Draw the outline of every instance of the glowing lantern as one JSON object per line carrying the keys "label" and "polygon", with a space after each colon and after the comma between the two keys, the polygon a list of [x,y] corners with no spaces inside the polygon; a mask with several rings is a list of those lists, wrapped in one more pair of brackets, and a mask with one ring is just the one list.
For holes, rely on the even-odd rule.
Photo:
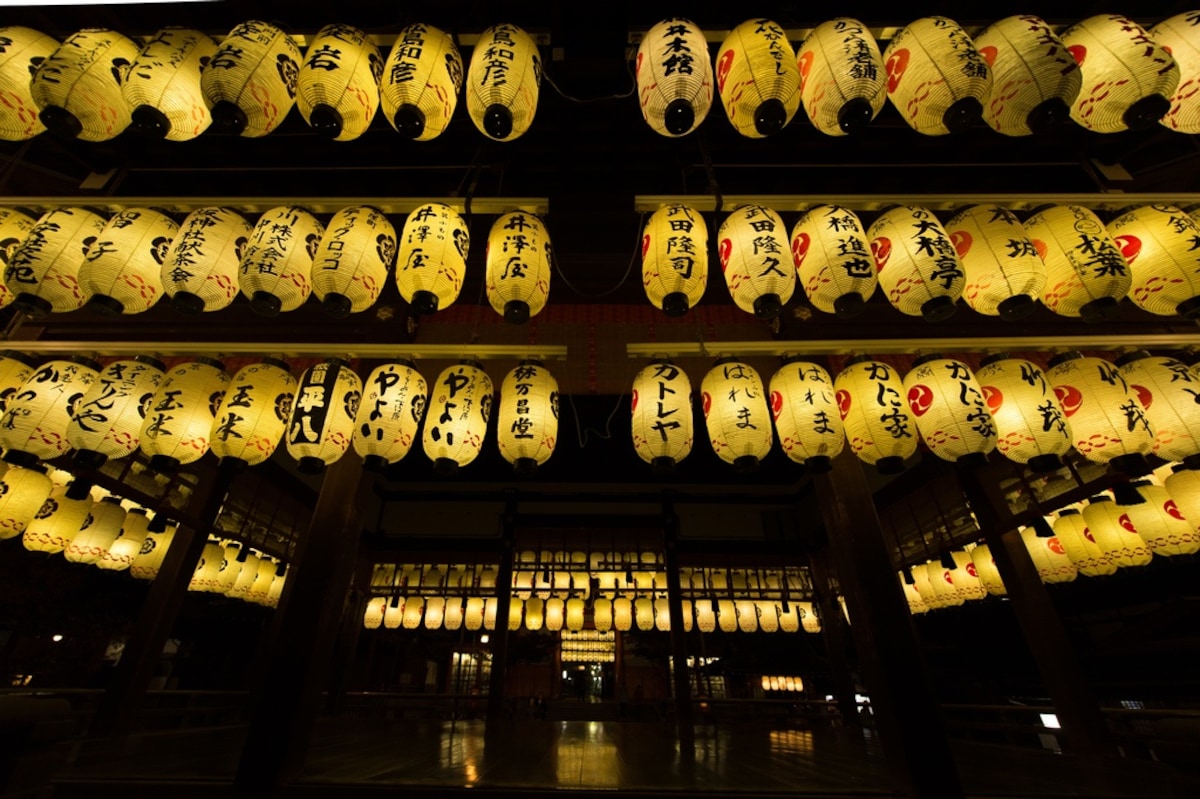
{"label": "glowing lantern", "polygon": [[548,631],[557,632],[561,630],[564,622],[564,600],[557,598],[552,598],[545,601],[544,614],[545,627]]}
{"label": "glowing lantern", "polygon": [[224,39],[220,47],[204,69],[201,76],[201,87],[215,124],[220,128],[245,137],[259,137],[268,134],[282,122],[294,104],[301,57],[300,50],[287,33],[263,21],[247,21],[235,27]]}
{"label": "glowing lantern", "polygon": [[670,621],[669,602],[667,598],[654,599],[654,616],[655,628],[662,632],[670,632]]}
{"label": "glowing lantern", "polygon": [[553,453],[557,439],[558,425],[558,384],[552,374],[539,363],[528,360],[510,371],[502,384],[498,414],[498,444],[501,455],[521,473],[530,473],[546,462]]}
{"label": "glowing lantern", "polygon": [[640,43],[636,58],[636,79],[640,108],[646,122],[656,133],[671,137],[683,136],[695,129],[705,118],[711,107],[713,94],[713,74],[706,40],[702,30],[688,19],[676,17],[660,21],[647,32]]}
{"label": "glowing lantern", "polygon": [[1122,375],[1137,395],[1145,411],[1145,417],[1154,433],[1153,453],[1165,461],[1182,461],[1200,466],[1200,379],[1193,377],[1184,363],[1171,358],[1152,356],[1147,351],[1139,350],[1121,356],[1116,360]]}
{"label": "glowing lantern", "polygon": [[46,129],[38,116],[39,111],[31,93],[31,77],[40,65],[58,49],[59,43],[52,38],[36,30],[19,26],[0,27],[0,139],[11,141],[27,140]]}
{"label": "glowing lantern", "polygon": [[975,46],[991,68],[994,82],[984,104],[984,120],[995,131],[1012,136],[1047,133],[1070,117],[1070,108],[1082,88],[1082,74],[1069,51],[1050,26],[1035,15],[1009,16],[992,24],[974,38]]}
{"label": "glowing lantern", "polygon": [[956,593],[964,600],[973,601],[984,599],[988,594],[987,588],[982,583],[970,554],[963,550],[955,550],[950,553],[956,567],[953,574],[953,581]]}
{"label": "glowing lantern", "polygon": [[465,616],[465,626],[467,630],[476,631],[482,628],[484,619],[484,609],[485,603],[483,598],[477,597],[470,597],[466,599]]}
{"label": "glowing lantern", "polygon": [[469,248],[469,235],[466,223],[457,212],[444,204],[430,203],[419,207],[409,215],[402,231],[396,265],[395,280],[402,296],[412,307],[414,313],[427,315],[446,308],[453,304],[460,294],[466,269],[466,260]]}
{"label": "glowing lantern", "polygon": [[373,597],[368,602],[365,609],[363,623],[365,629],[379,629],[383,623],[388,601],[386,597]]}
{"label": "glowing lantern", "polygon": [[1127,507],[1118,506],[1108,495],[1093,496],[1081,514],[1093,538],[1100,548],[1117,567],[1123,568],[1145,565],[1152,559],[1152,554],[1134,526]]}
{"label": "glowing lantern", "polygon": [[218,409],[214,415],[210,437],[212,452],[219,458],[239,462],[243,465],[256,465],[267,460],[273,455],[287,428],[287,422],[296,393],[297,381],[291,374],[285,362],[266,357],[262,362],[243,367],[232,379]]}
{"label": "glowing lantern", "polygon": [[239,293],[238,278],[239,262],[253,229],[249,222],[234,210],[221,207],[205,207],[193,211],[186,217],[168,251],[160,273],[162,283],[176,311],[191,314],[222,309],[228,306]]}
{"label": "glowing lantern", "polygon": [[16,393],[20,390],[26,381],[32,376],[37,360],[29,355],[11,350],[0,350],[0,416],[6,411],[8,404]]}
{"label": "glowing lantern", "polygon": [[402,625],[404,617],[405,606],[401,602],[399,596],[393,596],[390,600],[386,600],[383,605],[381,622],[386,629],[399,629]]}
{"label": "glowing lantern", "polygon": [[1017,463],[1028,464],[1034,472],[1042,473],[1056,470],[1062,466],[1062,457],[1070,449],[1073,439],[1061,404],[1044,373],[1036,364],[1026,360],[998,355],[984,359],[976,377],[996,426],[996,446],[1005,457]]}
{"label": "glowing lantern", "polygon": [[1180,80],[1170,100],[1171,107],[1160,120],[1161,124],[1173,130],[1184,133],[1200,133],[1200,99],[1196,96],[1200,86],[1200,41],[1196,34],[1196,18],[1194,10],[1163,20],[1149,30],[1149,37],[1174,58],[1180,70]]}
{"label": "glowing lantern", "polygon": [[41,318],[51,312],[67,312],[81,308],[85,299],[78,282],[78,274],[86,249],[97,237],[106,223],[102,217],[84,208],[64,207],[50,210],[40,218],[28,235],[9,255],[4,277],[8,290],[15,295],[14,307],[36,318]]}
{"label": "glowing lantern", "polygon": [[226,594],[231,598],[245,600],[251,587],[257,576],[260,557],[245,547],[236,560],[240,567],[233,586]]}
{"label": "glowing lantern", "polygon": [[286,444],[288,453],[298,461],[298,468],[302,473],[316,474],[342,457],[349,448],[362,393],[362,383],[356,373],[342,359],[330,358],[307,369],[299,382],[287,425]]}
{"label": "glowing lantern", "polygon": [[868,230],[880,285],[893,307],[910,316],[920,316],[929,321],[942,321],[953,314],[966,282],[964,273],[953,243],[934,214],[926,208],[915,206],[898,206],[881,214]]}
{"label": "glowing lantern", "polygon": [[[445,599],[445,604],[443,625],[445,629],[453,631],[458,630],[463,626],[464,618],[464,614],[463,601],[461,597],[450,597]],[[550,617],[548,614],[547,619],[547,625],[549,629]]]}
{"label": "glowing lantern", "polygon": [[1078,569],[1071,559],[1064,543],[1054,535],[1050,525],[1039,519],[1030,526],[1021,528],[1020,533],[1022,540],[1044,583],[1072,582],[1076,577]]}
{"label": "glowing lantern", "polygon": [[990,595],[999,596],[1007,596],[1007,591],[987,545],[981,544],[974,547],[970,552],[971,558],[977,577]]}
{"label": "glowing lantern", "polygon": [[708,274],[708,229],[705,221],[695,209],[685,205],[675,204],[661,207],[651,217],[644,228],[642,243],[642,276],[644,289],[651,302],[671,317],[681,316],[700,301],[706,289]]}
{"label": "glowing lantern", "polygon": [[786,633],[797,633],[800,629],[800,610],[796,602],[791,602],[784,605],[781,609],[779,616],[779,626],[782,631]]}
{"label": "glowing lantern", "polygon": [[65,454],[71,448],[65,432],[78,405],[96,379],[100,366],[94,360],[81,356],[73,356],[67,360],[51,361],[40,367],[7,402],[7,408],[0,420],[0,445],[5,448],[4,461],[27,467],[34,465],[38,459],[50,459]]}
{"label": "glowing lantern", "polygon": [[585,605],[584,600],[576,598],[566,600],[566,608],[565,625],[567,630],[574,632],[582,630],[584,622],[584,617]]}
{"label": "glowing lantern", "polygon": [[223,545],[221,560],[216,576],[208,588],[211,592],[225,595],[233,588],[240,573],[241,563],[237,562],[242,548],[235,542],[229,541]]}
{"label": "glowing lantern", "polygon": [[434,463],[435,471],[450,474],[471,463],[479,454],[487,429],[493,398],[493,383],[481,367],[472,361],[445,368],[439,376],[431,393],[430,422],[424,426],[423,445],[425,453]]}
{"label": "glowing lantern", "polygon": [[[1171,467],[1171,473],[1164,479],[1164,486],[1168,491],[1178,510],[1195,528],[1200,529],[1200,472],[1181,464]],[[1,528],[4,521],[0,521]],[[9,479],[6,474],[4,479]],[[4,531],[0,530],[0,536]]]}
{"label": "glowing lantern", "polygon": [[281,563],[276,567],[276,571],[264,601],[264,605],[271,608],[276,608],[280,601],[287,577],[288,565]]}
{"label": "glowing lantern", "polygon": [[425,379],[410,361],[399,359],[377,367],[364,382],[364,396],[356,417],[353,444],[356,453],[363,457],[363,468],[371,471],[381,471],[386,465],[398,462],[410,451],[425,413],[429,392]]}
{"label": "glowing lantern", "polygon": [[933,453],[944,460],[966,464],[981,465],[996,445],[996,427],[980,385],[965,363],[931,354],[917,359],[903,381],[906,397],[922,439]]}
{"label": "glowing lantern", "polygon": [[385,65],[379,90],[382,112],[392,126],[405,138],[421,141],[433,139],[444,131],[452,118],[463,82],[463,67],[462,58],[449,35],[432,26],[418,23],[407,26],[400,31]]}
{"label": "glowing lantern", "polygon": [[86,490],[80,492],[79,487],[73,483],[67,486],[55,486],[33,519],[29,521],[22,535],[22,544],[26,550],[50,554],[59,553],[69,546],[87,519],[93,503]]}
{"label": "glowing lantern", "polygon": [[1024,227],[1045,264],[1047,277],[1040,299],[1047,308],[1060,315],[1081,318],[1087,322],[1103,321],[1116,315],[1119,301],[1130,291],[1131,280],[1125,258],[1096,215],[1090,210],[1078,205],[1050,206],[1037,212],[1026,221]]}
{"label": "glowing lantern", "polygon": [[1067,508],[1060,511],[1052,527],[1053,532],[1078,572],[1087,576],[1101,576],[1115,573],[1117,565],[1096,541],[1083,516],[1077,509]]}
{"label": "glowing lantern", "polygon": [[802,361],[792,361],[779,369],[770,380],[770,404],[777,435],[783,450],[791,460],[805,465],[815,472],[829,471],[831,459],[840,453],[845,443],[845,434],[831,377],[825,369],[814,363]]}
{"label": "glowing lantern", "polygon": [[1061,39],[1081,69],[1083,86],[1071,108],[1071,118],[1089,130],[1106,133],[1145,128],[1161,119],[1171,108],[1171,99],[1180,80],[1180,70],[1170,52],[1154,41],[1140,25],[1121,15],[1105,14],[1091,17],[1068,28],[1061,33]]}
{"label": "glowing lantern", "polygon": [[808,210],[797,222],[791,232],[791,248],[798,279],[810,302],[820,310],[844,318],[853,317],[862,311],[866,302],[875,291],[878,281],[869,242],[858,218],[853,212],[840,206],[822,205]]}
{"label": "glowing lantern", "polygon": [[552,268],[551,244],[543,223],[536,215],[523,212],[512,212],[500,216],[491,227],[485,255],[487,296],[494,310],[511,323],[520,324],[539,313],[547,302]]}
{"label": "glowing lantern", "polygon": [[93,311],[109,315],[141,313],[154,305],[162,294],[161,270],[171,243],[179,228],[173,220],[159,212],[148,208],[131,208],[114,215],[89,247],[78,273],[79,284],[84,293],[90,295],[85,307]]}
{"label": "glowing lantern", "polygon": [[140,133],[173,141],[186,141],[196,138],[210,126],[212,119],[201,89],[201,72],[216,53],[218,45],[211,37],[197,30],[169,27],[158,31],[142,50],[128,72],[121,88],[122,94],[132,113],[132,125]]}
{"label": "glowing lantern", "polygon": [[173,473],[182,465],[195,462],[207,452],[214,419],[229,384],[229,378],[221,362],[210,358],[201,357],[179,365],[168,373],[155,394],[140,432],[140,449],[150,457],[149,468],[162,473]]}
{"label": "glowing lantern", "polygon": [[523,135],[529,128],[536,114],[542,70],[541,59],[533,39],[519,27],[509,24],[492,26],[481,34],[474,48],[468,69],[466,94],[467,110],[477,129],[496,141],[508,141]]}
{"label": "glowing lantern", "polygon": [[815,28],[804,41],[798,51],[797,64],[800,74],[800,93],[804,108],[814,127],[822,133],[837,136],[852,133],[866,125],[881,111],[886,99],[885,67],[878,45],[869,29],[856,19],[840,17],[825,22]]}
{"label": "glowing lantern", "polygon": [[938,594],[930,579],[935,575],[928,570],[928,563],[919,563],[912,566],[910,570],[914,578],[914,587],[929,611],[944,608],[946,596]]}
{"label": "glowing lantern", "polygon": [[903,471],[903,461],[916,453],[917,439],[913,427],[915,423],[907,410],[905,389],[899,375],[893,368],[865,357],[851,359],[837,376],[834,383],[837,401],[847,440],[856,456],[868,464],[874,464],[884,475]]}
{"label": "glowing lantern", "polygon": [[138,44],[118,32],[105,29],[84,29],[68,37],[34,72],[30,85],[30,94],[40,110],[39,118],[50,132],[62,137],[94,142],[110,140],[124,131],[131,121],[129,106],[122,95],[121,86],[139,53]]}
{"label": "glowing lantern", "polygon": [[1130,387],[1116,366],[1097,357],[1083,357],[1077,353],[1065,353],[1052,359],[1047,376],[1062,406],[1069,423],[1075,449],[1087,459],[1102,464],[1111,463],[1116,470],[1136,475],[1149,471],[1144,457],[1153,451],[1154,432],[1137,391]]}
{"label": "glowing lantern", "polygon": [[1014,214],[996,205],[975,205],[962,210],[945,226],[962,265],[965,277],[962,297],[972,309],[982,314],[1013,320],[1024,318],[1032,312],[1046,282],[1045,266],[1034,245]]}
{"label": "glowing lantern", "polygon": [[120,571],[129,569],[135,557],[140,551],[147,534],[148,520],[145,509],[138,507],[130,509],[125,516],[118,536],[96,562],[96,566],[103,570]]}
{"label": "glowing lantern", "polygon": [[1200,318],[1200,257],[1193,248],[1200,239],[1200,225],[1180,209],[1169,205],[1146,205],[1123,214],[1108,224],[1107,229],[1128,264],[1131,280],[1128,296],[1137,307],[1156,315],[1169,316],[1177,314],[1189,319]]}
{"label": "glowing lantern", "polygon": [[313,259],[324,231],[322,224],[307,210],[293,206],[282,206],[264,213],[254,228],[239,264],[239,287],[249,299],[252,310],[267,317],[298,308],[308,297],[312,289]]}
{"label": "glowing lantern", "polygon": [[165,366],[152,356],[140,355],[132,359],[115,361],[104,368],[75,407],[66,429],[67,442],[76,450],[75,462],[89,468],[99,468],[107,459],[126,457],[138,448],[145,412],[164,377]]}
{"label": "glowing lantern", "polygon": [[944,17],[924,17],[911,23],[894,36],[883,54],[886,69],[888,96],[905,121],[917,132],[928,135],[939,135],[965,131],[979,120],[993,81],[990,68],[966,32],[954,21]]}
{"label": "glowing lantern", "polygon": [[1183,514],[1167,488],[1145,480],[1130,483],[1144,501],[1139,504],[1124,506],[1134,527],[1150,549],[1156,555],[1171,556],[1193,554],[1200,550],[1200,533],[1193,522]]}
{"label": "glowing lantern", "polygon": [[49,478],[38,468],[22,468],[14,466],[7,469],[0,479],[0,540],[12,538],[21,534],[29,523],[41,509],[51,492],[53,485]]}
{"label": "glowing lantern", "polygon": [[739,133],[749,138],[761,138],[781,131],[800,108],[800,73],[794,52],[783,29],[769,19],[753,19],[742,23],[729,34],[718,50],[716,76],[718,91],[730,122]]}
{"label": "glowing lantern", "polygon": [[758,631],[758,623],[757,608],[755,602],[751,600],[738,600],[734,603],[737,620],[738,630],[750,633]]}
{"label": "glowing lantern", "polygon": [[308,46],[298,73],[296,88],[296,105],[304,119],[317,132],[339,141],[356,139],[369,128],[379,104],[378,87],[383,68],[383,59],[377,47],[362,30],[349,25],[332,24],[323,26]]}
{"label": "glowing lantern", "polygon": [[487,630],[494,630],[498,609],[498,598],[489,596],[486,600],[483,615],[483,628]]}
{"label": "glowing lantern", "polygon": [[158,517],[151,522],[139,553],[134,558],[129,569],[130,573],[135,579],[152,580],[157,576],[167,552],[173,540],[176,528],[168,525],[162,517]]}
{"label": "glowing lantern", "polygon": [[336,318],[342,318],[367,309],[377,300],[395,258],[396,248],[395,229],[383,213],[369,206],[352,206],[341,210],[333,216],[321,239],[312,263],[312,289],[321,300],[326,311]]}
{"label": "glowing lantern", "polygon": [[739,308],[762,319],[774,319],[791,298],[795,288],[796,270],[786,263],[786,230],[779,215],[771,209],[757,205],[746,205],[737,209],[726,217],[718,232],[718,252],[724,276],[732,298]]}
{"label": "glowing lantern", "polygon": [[[800,618],[801,626],[805,633],[814,634],[821,632],[822,626],[820,618],[813,603],[807,601],[796,603],[798,614]],[[845,607],[844,598],[841,604]]]}
{"label": "glowing lantern", "polygon": [[424,624],[425,628],[431,630],[436,630],[441,628],[443,624],[445,615],[445,599],[442,597],[429,597],[426,601],[425,605]]}
{"label": "glowing lantern", "polygon": [[660,361],[651,364],[639,371],[634,380],[632,395],[632,437],[635,450],[642,460],[663,472],[668,472],[691,452],[694,430],[691,400],[691,385],[687,375],[683,370],[668,362]]}
{"label": "glowing lantern", "polygon": [[642,631],[648,631],[654,629],[655,625],[654,618],[654,607],[653,600],[647,597],[640,597],[634,600],[634,605],[635,621],[637,628]]}
{"label": "glowing lantern", "polygon": [[275,559],[265,556],[260,559],[254,580],[246,594],[246,600],[257,604],[263,604],[270,587],[274,580],[278,565]]}
{"label": "glowing lantern", "polygon": [[216,583],[221,567],[224,562],[224,548],[220,543],[210,540],[206,542],[188,585],[188,591],[207,592]]}
{"label": "glowing lantern", "polygon": [[521,625],[522,621],[525,601],[514,596],[510,601],[508,627],[510,631],[519,629]]}
{"label": "glowing lantern", "polygon": [[769,453],[774,440],[764,386],[757,372],[750,365],[731,359],[717,362],[706,375],[701,385],[703,409],[709,438],[715,453],[725,462],[733,465],[741,471],[753,471]]}
{"label": "glowing lantern", "polygon": [[723,632],[736,632],[738,629],[738,624],[736,608],[733,600],[725,599],[721,599],[716,601],[717,609],[716,613],[718,628]]}
{"label": "glowing lantern", "polygon": [[[0,208],[0,308],[8,306],[16,297],[3,281],[3,270],[7,269],[10,255],[29,234],[37,223],[34,218],[20,211],[9,208]],[[0,86],[0,101],[2,101],[4,89]],[[0,40],[3,36],[2,29],[0,29]],[[2,81],[2,73],[0,73],[0,81]]]}
{"label": "glowing lantern", "polygon": [[926,569],[932,589],[937,597],[940,607],[958,606],[963,604],[965,597],[955,584],[958,569],[949,567],[954,564],[943,556],[942,560],[929,561],[926,565]]}

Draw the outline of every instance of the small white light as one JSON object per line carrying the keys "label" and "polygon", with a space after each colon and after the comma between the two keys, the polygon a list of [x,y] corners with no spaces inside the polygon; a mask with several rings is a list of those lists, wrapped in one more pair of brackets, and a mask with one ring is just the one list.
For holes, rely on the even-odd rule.
{"label": "small white light", "polygon": [[62,641],[64,637],[62,634],[54,634],[52,637],[52,641],[57,643]]}
{"label": "small white light", "polygon": [[1056,714],[1050,713],[1042,713],[1039,714],[1042,725],[1049,729],[1062,729]]}
{"label": "small white light", "polygon": [[488,634],[483,634],[480,638],[481,643],[485,644],[489,642],[490,638]]}

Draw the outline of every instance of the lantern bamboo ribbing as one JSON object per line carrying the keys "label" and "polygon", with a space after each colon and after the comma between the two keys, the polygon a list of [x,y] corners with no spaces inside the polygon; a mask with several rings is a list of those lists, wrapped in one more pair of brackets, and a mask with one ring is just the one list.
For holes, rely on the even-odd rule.
{"label": "lantern bamboo ribbing", "polygon": [[697,210],[686,205],[674,204],[659,208],[647,222],[643,231],[642,246],[642,280],[647,296],[654,305],[672,317],[680,316],[699,303],[707,287],[708,271],[708,230],[706,222]]}
{"label": "lantern bamboo ribbing", "polygon": [[312,287],[326,311],[336,318],[363,311],[375,303],[386,282],[396,254],[396,235],[392,224],[383,213],[369,206],[353,206],[339,210],[332,218],[321,239],[312,262]]}
{"label": "lantern bamboo ribbing", "polygon": [[797,63],[800,74],[800,89],[803,106],[814,127],[825,134],[838,136],[851,133],[866,125],[881,111],[886,101],[886,73],[881,52],[870,30],[856,19],[841,17],[822,23],[811,32],[798,50]]}
{"label": "lantern bamboo ribbing", "polygon": [[401,233],[395,271],[395,280],[401,295],[417,314],[427,315],[449,307],[456,301],[461,291],[469,248],[469,233],[466,223],[458,213],[445,204],[429,203],[414,210],[407,218]]}
{"label": "lantern bamboo ribbing", "polygon": [[983,111],[982,103],[992,88],[992,75],[987,63],[965,31],[954,21],[945,17],[935,16],[915,20],[894,36],[883,54],[886,68],[888,97],[907,123],[920,134],[933,135],[962,132],[977,122]]}
{"label": "lantern bamboo ribbing", "polygon": [[635,74],[640,107],[644,119],[655,132],[671,137],[685,136],[701,124],[711,108],[714,78],[705,37],[700,28],[687,19],[676,17],[661,21],[652,27],[641,40],[636,57]]}
{"label": "lantern bamboo ribbing", "polygon": [[850,318],[860,313],[876,288],[878,281],[869,241],[858,217],[850,210],[839,206],[825,205],[809,209],[797,222],[791,232],[791,249],[799,280],[810,302],[823,312],[836,314],[839,318]]}
{"label": "lantern bamboo ribbing", "polygon": [[39,109],[32,96],[30,83],[31,74],[59,48],[59,42],[35,29],[18,26],[0,27],[0,88],[0,95],[3,99],[0,109],[0,139],[11,141],[28,140],[46,129],[39,118]]}
{"label": "lantern bamboo ribbing", "polygon": [[800,108],[800,76],[795,54],[783,29],[771,20],[759,18],[746,21],[734,28],[719,48],[715,70],[718,91],[729,121],[737,132],[749,138],[762,138],[781,131]]}
{"label": "lantern bamboo ribbing", "polygon": [[484,30],[474,48],[468,69],[466,85],[466,103],[468,112],[477,129],[491,139],[505,141],[516,139],[528,130],[536,114],[542,70],[541,59],[533,39],[523,30],[513,24],[502,24]]}
{"label": "lantern bamboo ribbing", "polygon": [[107,141],[122,133],[131,123],[130,109],[122,94],[121,85],[140,50],[134,41],[113,30],[96,28],[82,30],[68,37],[59,48],[38,67],[31,80],[30,93],[40,110],[39,118],[48,129],[59,136],[93,142]]}
{"label": "lantern bamboo ribbing", "polygon": [[368,129],[379,105],[379,82],[383,67],[383,59],[377,47],[362,30],[349,25],[332,24],[322,27],[306,49],[297,77],[297,107],[303,117],[315,131],[338,141],[345,141],[357,138]]}
{"label": "lantern bamboo ribbing", "polygon": [[180,227],[172,219],[157,211],[147,208],[129,208],[114,215],[100,232],[96,240],[88,248],[78,274],[81,289],[89,298],[86,304],[87,309],[108,315],[141,313],[153,306],[162,294],[161,272],[170,246]]}
{"label": "lantern bamboo ribbing", "polygon": [[382,112],[394,128],[405,138],[420,141],[430,140],[443,133],[454,113],[463,81],[463,61],[450,36],[433,26],[417,23],[403,28],[398,35],[381,77],[380,98]]}
{"label": "lantern bamboo ribbing", "polygon": [[130,69],[121,88],[122,94],[130,109],[134,128],[142,134],[174,141],[186,141],[196,138],[210,126],[212,119],[201,88],[201,72],[216,53],[218,45],[211,37],[197,30],[167,27],[161,30],[145,45]]}
{"label": "lantern bamboo ribbing", "polygon": [[202,72],[201,87],[215,124],[232,133],[247,137],[260,137],[269,133],[281,124],[294,104],[301,57],[299,49],[290,36],[278,28],[265,22],[251,20],[238,25],[226,36],[218,50]]}
{"label": "lantern bamboo ribbing", "polygon": [[975,45],[992,70],[993,84],[984,104],[984,120],[994,131],[1012,136],[1047,133],[1070,117],[1070,108],[1082,88],[1082,74],[1070,53],[1051,27],[1035,15],[1010,16],[994,23],[974,38]]}

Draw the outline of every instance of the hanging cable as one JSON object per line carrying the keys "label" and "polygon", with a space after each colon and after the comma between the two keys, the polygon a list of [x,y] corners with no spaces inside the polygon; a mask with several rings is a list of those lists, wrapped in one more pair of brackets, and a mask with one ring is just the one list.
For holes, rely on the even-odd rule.
{"label": "hanging cable", "polygon": [[543,70],[542,77],[554,90],[557,94],[569,101],[579,104],[587,104],[612,100],[626,99],[634,95],[637,90],[636,77],[631,66],[632,60],[625,59],[626,70],[631,82],[631,86],[627,91],[617,94],[606,95],[592,98],[578,98],[564,92],[553,80],[548,71]]}
{"label": "hanging cable", "polygon": [[579,415],[574,403],[572,394],[565,395],[570,405],[575,422],[577,437],[580,449],[586,448],[589,433],[595,433],[601,440],[610,440],[612,436],[611,425],[612,420],[621,406],[626,394],[619,395],[613,409],[607,417],[603,431],[582,427]]}
{"label": "hanging cable", "polygon": [[617,283],[611,288],[598,293],[587,293],[574,286],[567,277],[558,260],[555,249],[551,249],[551,260],[553,268],[567,288],[580,297],[588,299],[595,299],[610,296],[623,287],[632,273],[640,252],[642,231],[645,225],[646,213],[641,213],[637,229],[637,240],[625,272]]}

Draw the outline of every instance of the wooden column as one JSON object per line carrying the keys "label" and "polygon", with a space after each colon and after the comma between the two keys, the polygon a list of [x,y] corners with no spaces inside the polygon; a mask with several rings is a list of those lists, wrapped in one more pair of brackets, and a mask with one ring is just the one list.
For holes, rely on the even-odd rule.
{"label": "wooden column", "polygon": [[334,658],[326,703],[327,711],[332,715],[340,714],[342,710],[363,627],[363,618],[367,603],[371,600],[370,585],[374,565],[366,552],[360,549],[359,555],[334,649]]}
{"label": "wooden column", "polygon": [[687,640],[684,626],[678,553],[677,549],[679,521],[669,497],[664,499],[664,563],[667,585],[673,672],[673,681],[678,739],[681,753],[691,753],[694,742],[694,733],[689,674],[687,663]]}
{"label": "wooden column", "polygon": [[501,529],[500,561],[496,581],[497,603],[496,622],[489,641],[492,654],[492,660],[485,726],[485,735],[503,734],[502,723],[507,720],[505,692],[507,649],[509,633],[508,624],[511,603],[515,533],[517,524],[517,507],[515,493],[507,497]]}
{"label": "wooden column", "polygon": [[834,599],[827,561],[828,549],[810,554],[809,563],[813,579],[817,602],[822,615],[822,636],[833,681],[838,708],[845,726],[854,729],[861,729],[862,725],[858,712],[854,677],[846,655],[847,641],[845,621],[840,609]]}

